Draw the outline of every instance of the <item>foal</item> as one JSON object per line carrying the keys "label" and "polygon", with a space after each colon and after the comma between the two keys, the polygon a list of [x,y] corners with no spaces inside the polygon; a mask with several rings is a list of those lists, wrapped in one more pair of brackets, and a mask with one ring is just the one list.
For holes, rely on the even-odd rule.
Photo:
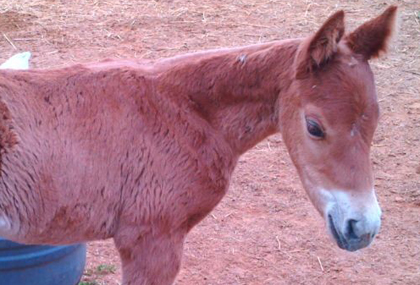
{"label": "foal", "polygon": [[368,61],[386,50],[396,18],[396,7],[390,7],[380,16],[364,24],[348,35],[344,31],[344,13],[340,11],[331,16],[316,33],[307,38],[282,41],[239,48],[198,53],[147,64],[127,61],[79,65],[57,70],[0,71],[0,147],[1,151],[0,202],[0,235],[17,242],[59,244],[82,242],[113,237],[121,257],[123,270],[123,284],[171,284],[179,271],[184,240],[188,232],[214,208],[226,193],[232,173],[240,155],[268,136],[280,131],[304,186],[316,208],[325,219],[328,230],[340,248],[352,251],[368,246],[379,230],[381,212],[374,192],[369,155],[370,147],[378,119],[378,108],[373,76]]}

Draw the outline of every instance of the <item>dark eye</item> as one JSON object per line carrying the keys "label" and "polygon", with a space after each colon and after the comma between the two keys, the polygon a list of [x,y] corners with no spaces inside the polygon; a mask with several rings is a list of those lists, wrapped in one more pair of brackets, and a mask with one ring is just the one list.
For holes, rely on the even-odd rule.
{"label": "dark eye", "polygon": [[322,128],[317,122],[312,119],[307,118],[306,121],[307,125],[307,129],[310,135],[316,138],[324,138],[325,136],[325,134]]}

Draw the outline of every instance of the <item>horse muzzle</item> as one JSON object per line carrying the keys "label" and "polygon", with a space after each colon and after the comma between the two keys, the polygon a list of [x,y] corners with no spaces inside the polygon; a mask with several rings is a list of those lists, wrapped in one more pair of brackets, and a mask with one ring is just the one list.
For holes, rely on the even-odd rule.
{"label": "horse muzzle", "polygon": [[326,221],[329,232],[340,248],[352,252],[369,246],[379,231],[381,223],[381,211],[375,196],[372,197],[375,199],[367,199],[362,202],[359,199],[358,203],[340,195],[335,196],[334,203],[327,208],[329,208],[326,214]]}
{"label": "horse muzzle", "polygon": [[362,221],[350,220],[347,223],[347,230],[343,233],[338,230],[334,223],[334,220],[330,214],[328,217],[328,224],[329,230],[331,234],[340,248],[352,252],[364,248],[370,245],[370,244],[376,235],[379,229],[379,226],[374,230],[370,232],[366,232],[362,231],[358,234],[356,229]]}

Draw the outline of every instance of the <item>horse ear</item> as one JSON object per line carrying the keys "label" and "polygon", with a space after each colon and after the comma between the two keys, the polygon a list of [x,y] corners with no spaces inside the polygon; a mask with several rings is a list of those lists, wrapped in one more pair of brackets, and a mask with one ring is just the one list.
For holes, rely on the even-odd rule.
{"label": "horse ear", "polygon": [[379,16],[363,24],[345,38],[348,46],[356,53],[362,55],[367,60],[378,57],[383,53],[386,53],[393,33],[396,28],[397,10],[397,6],[390,6]]}
{"label": "horse ear", "polygon": [[296,78],[298,79],[306,77],[310,73],[326,63],[337,51],[338,42],[340,41],[344,34],[345,27],[344,24],[344,11],[338,11],[329,18],[317,32],[315,35],[303,41],[299,49],[296,59]]}

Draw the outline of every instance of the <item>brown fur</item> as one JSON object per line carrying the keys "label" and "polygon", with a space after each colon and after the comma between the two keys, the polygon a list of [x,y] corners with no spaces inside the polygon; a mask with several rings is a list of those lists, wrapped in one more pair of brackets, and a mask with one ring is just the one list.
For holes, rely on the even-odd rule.
{"label": "brown fur", "polygon": [[379,57],[381,53],[386,53],[393,34],[395,31],[397,16],[397,6],[390,6],[381,16],[365,23],[350,34],[346,38],[348,46],[357,54],[361,54],[367,59]]}
{"label": "brown fur", "polygon": [[[312,37],[240,48],[206,52],[150,63],[127,61],[79,65],[57,70],[0,71],[0,145],[2,152],[0,186],[0,235],[19,242],[58,244],[72,243],[113,237],[122,259],[124,284],[171,284],[179,269],[185,235],[214,208],[226,193],[233,170],[240,155],[271,134],[281,131],[307,191],[317,208],[321,207],[308,181],[359,193],[372,186],[369,151],[378,116],[378,109],[372,73],[367,62],[355,52],[359,37],[350,37],[351,49],[341,38],[344,32],[343,13],[339,11]],[[318,117],[327,131],[327,139],[320,144],[309,138],[301,116],[309,115]],[[369,52],[374,54],[384,46],[374,43]],[[299,81],[295,77],[298,69],[307,73]],[[379,25],[374,21],[363,29]],[[377,21],[384,25],[389,25],[380,17]]]}
{"label": "brown fur", "polygon": [[337,54],[338,44],[344,34],[345,29],[344,20],[344,11],[339,11],[332,15],[324,24],[313,37],[309,37],[301,46],[296,59],[296,79],[302,79],[309,75],[310,73],[326,64],[333,56]]}

